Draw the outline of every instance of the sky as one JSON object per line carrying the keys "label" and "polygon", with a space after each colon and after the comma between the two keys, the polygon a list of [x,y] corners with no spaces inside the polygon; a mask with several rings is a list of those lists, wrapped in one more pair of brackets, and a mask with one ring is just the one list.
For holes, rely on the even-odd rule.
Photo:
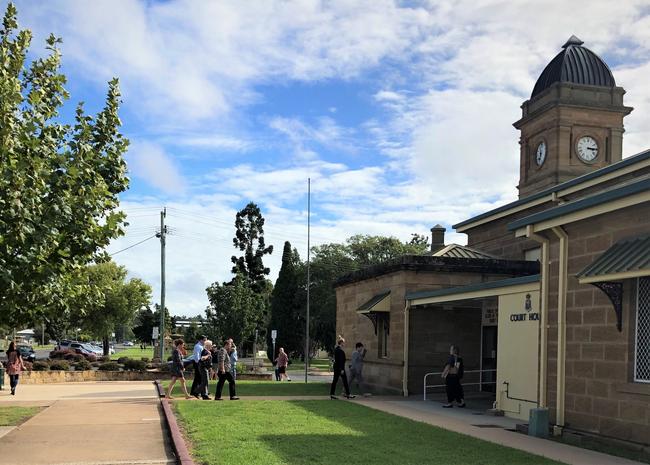
{"label": "sky", "polygon": [[624,157],[650,148],[650,5],[645,1],[575,0],[467,0],[415,1],[361,0],[245,1],[17,0],[20,27],[33,30],[32,56],[42,56],[49,32],[62,38],[63,68],[72,98],[61,114],[64,119],[81,100],[91,114],[100,111],[110,78],[119,77],[122,91],[122,131],[131,143],[127,156],[131,188],[121,196],[121,208],[129,215],[127,233],[108,247],[116,262],[153,286],[155,303],[160,299],[160,242],[152,237],[159,228],[161,208],[167,207],[166,304],[174,315],[202,314],[207,304],[206,286],[231,279],[235,213],[252,200],[260,206],[265,219],[265,238],[276,250],[264,259],[274,281],[280,268],[282,246],[287,239],[307,258],[307,180],[311,178],[311,245],[342,241],[354,234],[391,235],[407,241],[413,233],[426,234],[438,222],[447,228],[447,243],[466,243],[465,235],[455,233],[450,225],[516,199],[519,155],[518,134],[511,124],[521,117],[520,105],[529,97],[537,77],[573,33],[609,64],[618,85],[626,88],[625,104],[636,108],[625,120]]}

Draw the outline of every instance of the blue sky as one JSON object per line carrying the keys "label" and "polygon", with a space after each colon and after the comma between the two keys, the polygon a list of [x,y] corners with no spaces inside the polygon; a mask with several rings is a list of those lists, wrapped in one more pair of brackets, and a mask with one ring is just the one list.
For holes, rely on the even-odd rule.
{"label": "blue sky", "polygon": [[[162,205],[168,207],[168,304],[174,314],[200,314],[206,305],[205,288],[212,282],[230,279],[234,214],[251,200],[259,204],[265,216],[267,239],[277,250],[267,261],[276,279],[284,240],[289,240],[306,257],[306,179],[312,177],[312,244],[343,240],[353,234],[386,234],[407,240],[412,233],[426,234],[438,222],[448,227],[447,242],[464,243],[465,237],[452,231],[449,225],[517,198],[518,134],[511,124],[520,117],[520,104],[529,96],[538,75],[572,33],[608,62],[634,111],[626,120],[625,156],[650,147],[650,90],[646,84],[650,69],[650,11],[642,1],[502,1],[498,0],[395,2],[386,0],[280,1],[251,2],[219,1],[54,0],[46,2],[18,1],[19,23],[34,31],[33,54],[42,54],[45,37],[51,32],[63,38],[63,60],[72,106],[82,99],[93,113],[101,107],[108,81],[115,75],[121,79],[123,132],[132,142],[127,156],[132,186],[121,198],[130,223],[126,236],[115,241],[108,250],[113,253],[154,234]],[[154,239],[114,256],[116,261],[153,285],[157,302],[159,290],[159,244]]]}

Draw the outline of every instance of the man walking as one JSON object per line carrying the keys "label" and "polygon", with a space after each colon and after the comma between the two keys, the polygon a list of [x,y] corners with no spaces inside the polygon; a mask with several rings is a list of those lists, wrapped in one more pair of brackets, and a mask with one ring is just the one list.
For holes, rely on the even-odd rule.
{"label": "man walking", "polygon": [[351,387],[356,380],[357,388],[360,394],[362,393],[363,377],[362,373],[363,367],[363,362],[367,351],[364,346],[361,342],[357,342],[355,346],[355,350],[352,354],[352,358],[351,363],[349,367],[350,371],[350,379],[349,381]]}
{"label": "man walking", "polygon": [[351,399],[356,397],[350,393],[345,368],[346,357],[343,348],[345,341],[342,336],[338,336],[337,343],[334,353],[334,368],[333,366],[334,374],[330,390],[330,398],[334,400],[339,399],[335,396],[335,392],[339,377],[342,379],[345,391],[345,397]]}
{"label": "man walking", "polygon": [[200,389],[202,381],[201,376],[200,363],[205,343],[207,340],[207,336],[202,335],[199,338],[193,349],[193,353],[191,358],[194,370],[194,378],[191,386],[190,393],[193,397],[199,398],[200,393]]}
{"label": "man walking", "polygon": [[217,356],[218,369],[217,370],[218,381],[216,390],[215,399],[219,401],[222,400],[222,391],[225,381],[228,381],[229,387],[230,400],[240,400],[236,395],[235,388],[235,381],[231,372],[231,364],[229,354],[232,345],[231,340],[227,340],[224,345],[223,348],[218,351]]}

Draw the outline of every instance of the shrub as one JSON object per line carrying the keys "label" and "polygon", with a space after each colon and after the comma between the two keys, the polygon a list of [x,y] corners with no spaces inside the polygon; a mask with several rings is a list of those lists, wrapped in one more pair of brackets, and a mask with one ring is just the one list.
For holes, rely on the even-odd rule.
{"label": "shrub", "polygon": [[142,357],[141,360],[146,363],[150,362],[150,359],[147,357]]}
{"label": "shrub", "polygon": [[117,363],[121,364],[125,364],[127,360],[130,360],[129,357],[120,357],[119,359],[118,357]]}
{"label": "shrub", "polygon": [[99,366],[99,370],[104,371],[119,371],[120,367],[120,365],[116,362],[107,362],[105,363],[104,363]]}
{"label": "shrub", "polygon": [[64,359],[67,355],[72,354],[76,354],[72,351],[68,350],[55,350],[50,352],[49,357],[51,359]]}
{"label": "shrub", "polygon": [[28,361],[24,361],[23,363],[26,371],[32,371],[33,367],[33,363]]}
{"label": "shrub", "polygon": [[35,371],[48,371],[50,368],[49,363],[45,361],[35,361],[32,365],[32,370]]}
{"label": "shrub", "polygon": [[65,354],[63,358],[71,362],[76,362],[80,361],[84,359],[84,355],[78,354],[74,352],[67,352],[69,353]]}
{"label": "shrub", "polygon": [[146,367],[146,363],[141,360],[127,359],[124,363],[124,367],[126,370],[135,371],[144,371]]}
{"label": "shrub", "polygon": [[93,368],[92,367],[89,361],[85,359],[82,359],[75,364],[75,370],[83,371],[86,370],[90,370]]}
{"label": "shrub", "polygon": [[61,371],[59,370],[65,371],[69,370],[70,366],[68,362],[64,360],[55,360],[50,363],[50,370],[56,370]]}
{"label": "shrub", "polygon": [[97,356],[94,354],[88,354],[84,355],[86,361],[91,362],[96,362],[97,360]]}
{"label": "shrub", "polygon": [[94,362],[92,362],[91,365],[93,367],[98,367],[102,364],[100,362],[96,361]]}
{"label": "shrub", "polygon": [[101,356],[97,358],[97,361],[102,362],[109,362],[111,361],[110,356]]}

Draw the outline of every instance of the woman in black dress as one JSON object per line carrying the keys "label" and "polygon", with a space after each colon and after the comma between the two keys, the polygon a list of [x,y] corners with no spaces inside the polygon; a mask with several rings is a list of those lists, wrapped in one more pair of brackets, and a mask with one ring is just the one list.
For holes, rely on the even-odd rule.
{"label": "woman in black dress", "polygon": [[188,393],[184,376],[184,371],[183,356],[185,355],[184,342],[181,338],[174,341],[175,348],[172,355],[171,373],[172,377],[165,396],[168,399],[172,399],[171,394],[173,387],[178,379],[179,380],[186,399],[190,399],[192,397]]}

